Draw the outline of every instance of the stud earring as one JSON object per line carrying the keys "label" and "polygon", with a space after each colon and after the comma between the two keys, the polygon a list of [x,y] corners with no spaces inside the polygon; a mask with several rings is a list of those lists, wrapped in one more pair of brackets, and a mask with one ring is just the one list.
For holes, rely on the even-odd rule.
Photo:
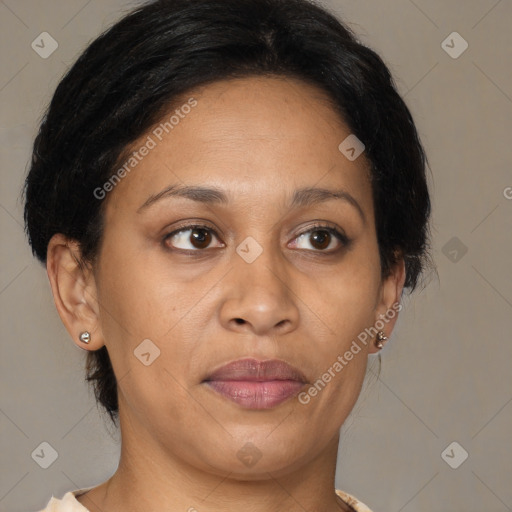
{"label": "stud earring", "polygon": [[375,342],[376,347],[380,349],[383,348],[383,344],[382,342],[387,340],[388,338],[385,336],[383,331],[379,331],[377,334],[377,336]]}
{"label": "stud earring", "polygon": [[86,344],[88,344],[90,341],[90,333],[87,331],[83,331],[79,336],[80,341]]}

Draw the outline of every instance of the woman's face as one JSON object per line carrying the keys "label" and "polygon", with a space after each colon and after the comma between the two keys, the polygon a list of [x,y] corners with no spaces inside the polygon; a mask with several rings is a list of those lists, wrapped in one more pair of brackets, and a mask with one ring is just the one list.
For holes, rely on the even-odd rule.
{"label": "woman's face", "polygon": [[[253,479],[268,473],[283,474],[311,461],[337,441],[338,430],[350,412],[360,392],[369,353],[376,351],[371,336],[364,345],[357,337],[376,322],[399,297],[403,280],[398,271],[382,281],[368,168],[364,154],[352,161],[337,148],[351,133],[317,88],[297,80],[255,77],[215,83],[192,93],[179,106],[133,146],[138,152],[137,162],[128,162],[118,184],[106,194],[105,231],[97,265],[90,282],[98,302],[91,306],[97,315],[95,324],[86,326],[92,333],[91,348],[106,344],[119,384],[119,400],[123,441],[139,453],[159,457],[162,453],[207,471]],[[249,358],[257,361],[280,360],[300,371],[294,376],[278,365],[258,371],[255,363],[215,376],[213,372],[230,362]],[[310,394],[306,392],[330,369],[330,378]],[[390,321],[383,330],[389,335],[394,321]],[[353,358],[343,357],[352,348]],[[314,189],[333,191],[332,195]]]}

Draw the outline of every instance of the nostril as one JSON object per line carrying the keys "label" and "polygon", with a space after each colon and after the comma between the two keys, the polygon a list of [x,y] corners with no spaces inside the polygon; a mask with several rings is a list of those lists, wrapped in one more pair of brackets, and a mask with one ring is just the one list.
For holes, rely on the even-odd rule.
{"label": "nostril", "polygon": [[246,322],[244,320],[240,318],[236,318],[235,320],[237,324],[242,324]]}

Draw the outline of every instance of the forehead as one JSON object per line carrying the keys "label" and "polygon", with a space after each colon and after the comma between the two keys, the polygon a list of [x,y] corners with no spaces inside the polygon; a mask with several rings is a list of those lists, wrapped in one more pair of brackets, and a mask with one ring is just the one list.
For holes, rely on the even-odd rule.
{"label": "forehead", "polygon": [[171,110],[129,149],[139,154],[121,162],[127,171],[108,197],[108,208],[136,210],[150,196],[171,184],[190,185],[208,184],[226,190],[229,201],[242,198],[281,203],[285,197],[290,197],[290,190],[307,186],[342,187],[364,202],[371,196],[368,162],[363,154],[354,161],[348,160],[338,147],[352,132],[335,109],[324,92],[315,86],[296,79],[276,77],[249,77],[216,82],[192,91],[177,102]]}

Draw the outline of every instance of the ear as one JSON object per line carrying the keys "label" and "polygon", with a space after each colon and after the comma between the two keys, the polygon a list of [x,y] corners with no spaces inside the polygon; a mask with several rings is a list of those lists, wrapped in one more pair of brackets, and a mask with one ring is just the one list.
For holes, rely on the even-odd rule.
{"label": "ear", "polygon": [[[397,321],[399,312],[401,309],[400,301],[406,276],[405,265],[404,259],[400,257],[396,264],[392,268],[390,274],[382,281],[381,288],[380,297],[377,304],[374,326],[383,331],[385,336],[389,338]],[[379,349],[372,342],[367,353],[374,353],[379,352]]]}
{"label": "ear", "polygon": [[[99,322],[99,313],[96,284],[93,272],[91,267],[80,262],[81,252],[77,242],[68,238],[61,234],[55,234],[50,240],[47,250],[47,271],[56,307],[62,321],[76,345],[80,348],[93,351],[98,349],[105,345]],[[87,345],[79,339],[79,334],[87,330],[90,334],[90,341]]]}

